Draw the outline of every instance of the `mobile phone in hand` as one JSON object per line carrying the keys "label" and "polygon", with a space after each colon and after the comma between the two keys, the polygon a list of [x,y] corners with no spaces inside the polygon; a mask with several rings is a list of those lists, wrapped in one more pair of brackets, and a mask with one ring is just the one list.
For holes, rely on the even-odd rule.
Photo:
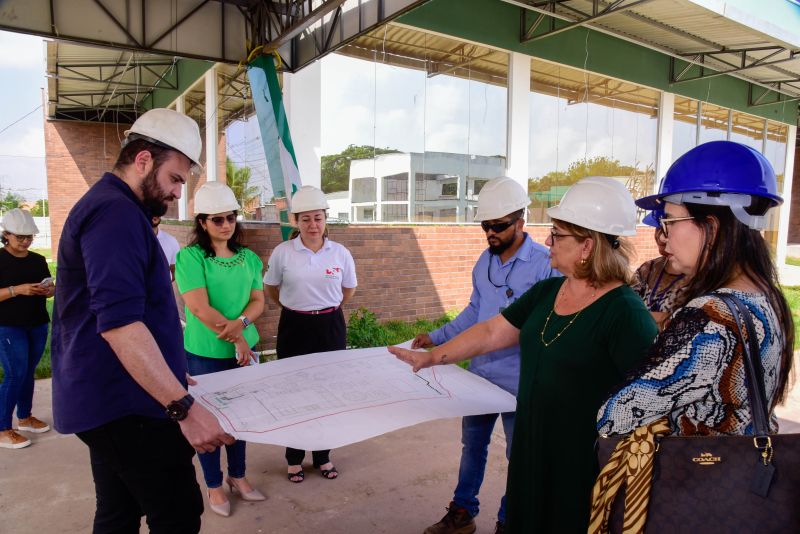
{"label": "mobile phone in hand", "polygon": [[53,285],[53,277],[45,277],[39,284],[39,286],[43,288],[47,288]]}

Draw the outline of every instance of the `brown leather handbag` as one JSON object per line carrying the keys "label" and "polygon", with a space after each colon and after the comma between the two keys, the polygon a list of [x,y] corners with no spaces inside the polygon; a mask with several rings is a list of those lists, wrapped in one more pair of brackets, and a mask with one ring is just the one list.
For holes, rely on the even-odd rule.
{"label": "brown leather handbag", "polygon": [[[732,295],[717,293],[730,309],[743,341],[746,379],[755,435],[688,437],[656,436],[649,501],[642,527],[623,529],[625,494],[624,482],[613,501],[608,522],[595,531],[604,532],[639,532],[676,534],[706,532],[725,533],[800,533],[800,434],[768,434],[768,409],[763,380],[763,369],[757,356],[759,352],[754,326],[749,312],[740,300]],[[606,464],[622,438],[602,438],[598,439],[598,457],[601,465]],[[740,325],[742,321],[749,335],[745,344]],[[627,524],[633,524],[637,518],[627,517]]]}

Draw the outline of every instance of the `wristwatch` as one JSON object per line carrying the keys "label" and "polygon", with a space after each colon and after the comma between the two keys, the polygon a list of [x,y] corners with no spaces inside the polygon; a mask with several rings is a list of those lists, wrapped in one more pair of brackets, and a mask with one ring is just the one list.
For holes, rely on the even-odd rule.
{"label": "wristwatch", "polygon": [[245,328],[252,324],[250,320],[243,314],[239,317],[239,319],[242,323],[244,327]]}
{"label": "wristwatch", "polygon": [[170,402],[166,407],[165,411],[168,417],[174,421],[183,421],[188,415],[189,410],[194,402],[194,398],[189,394],[180,399]]}

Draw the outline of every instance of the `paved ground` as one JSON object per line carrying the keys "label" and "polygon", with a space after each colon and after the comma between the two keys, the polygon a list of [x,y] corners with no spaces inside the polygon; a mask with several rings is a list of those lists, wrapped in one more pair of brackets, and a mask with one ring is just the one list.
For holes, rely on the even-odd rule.
{"label": "paved ground", "polygon": [[[332,458],[341,472],[341,479],[333,481],[324,480],[309,464],[303,484],[292,484],[286,478],[282,447],[248,444],[248,478],[269,497],[264,503],[246,503],[233,498],[233,515],[224,519],[207,510],[203,518],[203,533],[234,532],[238,534],[263,533],[324,533],[328,534],[395,533],[418,533],[443,516],[455,485],[460,453],[460,424],[457,418],[414,426],[334,451]],[[75,436],[61,436],[52,431],[35,437],[33,445],[21,450],[0,450],[0,534],[37,534],[89,532],[94,509],[94,493],[86,448]],[[505,487],[505,442],[499,425],[490,448],[489,464],[481,496],[487,507],[477,518],[478,532],[493,532],[499,500]],[[35,383],[34,415],[51,421],[50,380],[40,380]]]}
{"label": "paved ground", "polygon": [[[458,419],[450,419],[411,427],[335,451],[333,457],[342,474],[341,480],[327,481],[308,468],[305,482],[295,485],[286,481],[282,448],[264,445],[248,445],[248,475],[251,481],[269,497],[265,503],[244,503],[233,498],[234,511],[230,518],[221,518],[208,511],[203,518],[203,533],[235,532],[239,534],[260,533],[324,533],[329,534],[418,533],[442,516],[455,484],[460,451]],[[53,431],[35,437],[33,446],[17,451],[0,450],[0,534],[37,534],[89,532],[94,508],[94,497],[87,450],[74,436],[62,436]],[[505,483],[504,438],[496,430],[490,450],[489,466],[481,497],[487,506],[477,520],[479,533],[493,533],[497,504]],[[800,432],[800,386],[796,386],[786,406],[778,408],[782,432]],[[41,380],[36,383],[34,414],[50,421],[50,380]]]}

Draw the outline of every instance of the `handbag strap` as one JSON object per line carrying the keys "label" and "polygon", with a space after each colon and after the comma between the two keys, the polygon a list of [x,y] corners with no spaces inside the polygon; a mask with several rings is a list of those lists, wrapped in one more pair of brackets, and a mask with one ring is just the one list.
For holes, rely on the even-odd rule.
{"label": "handbag strap", "polygon": [[[768,422],[769,414],[763,376],[763,367],[760,360],[760,354],[755,327],[750,312],[742,301],[736,296],[726,293],[715,293],[715,295],[723,301],[731,311],[736,327],[738,335],[742,339],[744,366],[754,434],[758,438],[769,436],[769,427]],[[746,342],[741,325],[743,320],[748,336]]]}

